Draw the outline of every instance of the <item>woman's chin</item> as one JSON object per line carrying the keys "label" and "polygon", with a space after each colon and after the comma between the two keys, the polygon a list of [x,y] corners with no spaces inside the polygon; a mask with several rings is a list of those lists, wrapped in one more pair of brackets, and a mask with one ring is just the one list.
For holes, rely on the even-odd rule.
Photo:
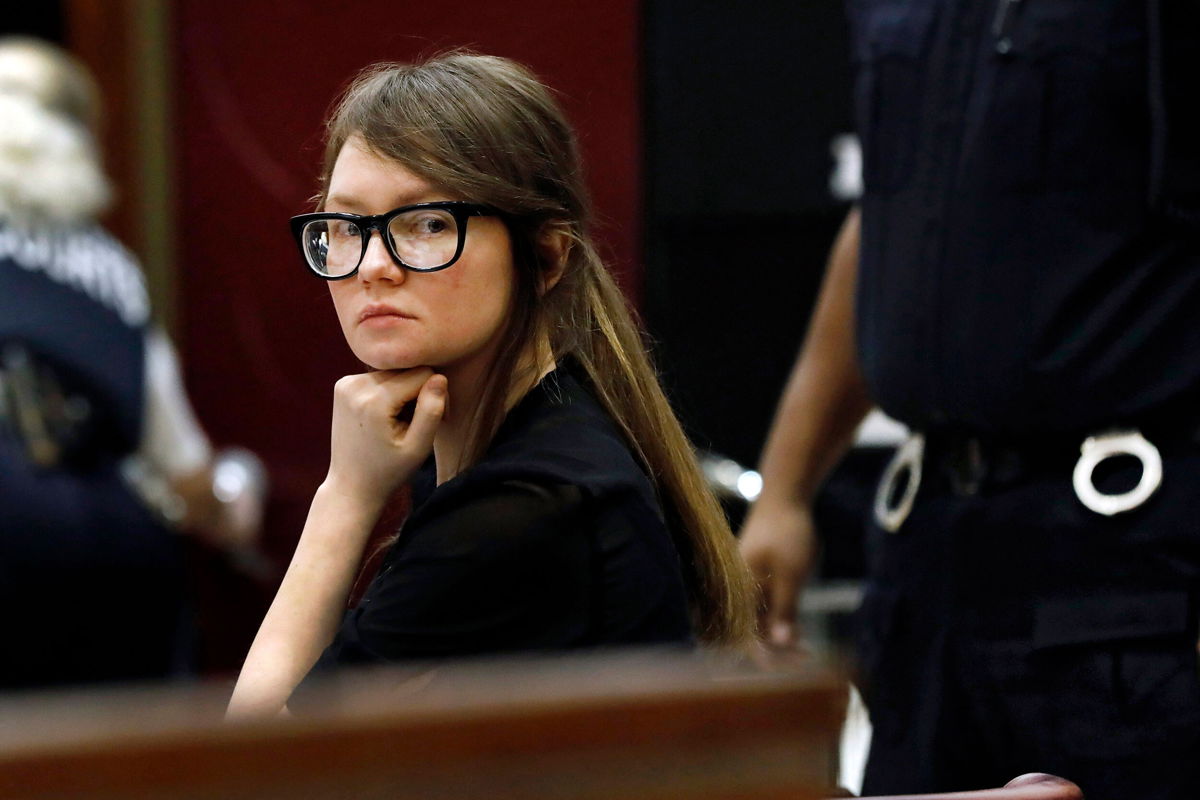
{"label": "woman's chin", "polygon": [[360,361],[375,370],[396,370],[409,369],[426,365],[415,357],[396,354],[364,353],[355,353]]}

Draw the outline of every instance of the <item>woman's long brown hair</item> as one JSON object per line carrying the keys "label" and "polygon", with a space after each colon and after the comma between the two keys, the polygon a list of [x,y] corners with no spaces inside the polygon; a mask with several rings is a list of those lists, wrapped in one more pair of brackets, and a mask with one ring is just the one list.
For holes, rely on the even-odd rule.
{"label": "woman's long brown hair", "polygon": [[[545,331],[556,361],[571,355],[582,367],[595,394],[622,431],[627,442],[654,481],[681,552],[701,641],[736,646],[752,640],[754,620],[752,583],[721,508],[703,478],[691,446],[664,395],[626,301],[594,247],[590,233],[591,212],[574,133],[550,91],[524,67],[507,59],[454,51],[417,64],[379,64],[361,73],[339,100],[328,124],[323,183],[325,188],[339,153],[350,136],[357,136],[375,153],[399,162],[418,176],[462,199],[494,206],[504,214],[512,238],[517,276],[515,298],[500,351],[488,375],[462,469],[479,460],[503,420],[511,392],[537,380],[528,354]],[[561,278],[551,289],[543,291],[548,262],[540,239],[550,227],[570,241]]]}

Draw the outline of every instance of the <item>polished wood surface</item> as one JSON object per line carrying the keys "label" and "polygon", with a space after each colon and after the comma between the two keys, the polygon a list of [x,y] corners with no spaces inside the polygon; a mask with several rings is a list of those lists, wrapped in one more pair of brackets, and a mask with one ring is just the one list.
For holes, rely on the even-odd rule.
{"label": "polished wood surface", "polygon": [[601,657],[510,661],[357,673],[316,687],[299,702],[292,718],[225,723],[221,718],[229,687],[129,689],[102,693],[37,695],[0,700],[0,796],[7,798],[435,798],[728,798],[814,798],[829,795],[836,763],[836,744],[846,686],[832,671],[812,666],[768,673],[709,657],[635,653]]}

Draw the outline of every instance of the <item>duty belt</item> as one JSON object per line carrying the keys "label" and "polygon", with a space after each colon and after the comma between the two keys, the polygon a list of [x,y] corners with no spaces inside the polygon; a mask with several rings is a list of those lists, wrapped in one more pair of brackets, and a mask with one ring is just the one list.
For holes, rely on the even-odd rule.
{"label": "duty belt", "polygon": [[[911,512],[920,486],[932,469],[943,468],[945,474],[936,476],[948,480],[954,493],[964,496],[976,494],[985,480],[1007,475],[1013,477],[1026,472],[1035,464],[1040,469],[1060,467],[1065,478],[1069,466],[1075,495],[1085,507],[1100,515],[1111,516],[1137,509],[1154,494],[1163,481],[1162,459],[1159,449],[1137,429],[1115,429],[1085,437],[1076,450],[1043,446],[1019,447],[996,446],[973,437],[957,437],[949,447],[942,441],[937,442],[938,458],[929,459],[930,441],[923,433],[914,433],[899,447],[884,472],[875,495],[874,515],[878,525],[891,532],[898,532]],[[1111,494],[1101,492],[1094,482],[1095,469],[1103,462],[1114,457],[1133,457],[1141,463],[1141,476],[1138,485],[1126,492]]]}

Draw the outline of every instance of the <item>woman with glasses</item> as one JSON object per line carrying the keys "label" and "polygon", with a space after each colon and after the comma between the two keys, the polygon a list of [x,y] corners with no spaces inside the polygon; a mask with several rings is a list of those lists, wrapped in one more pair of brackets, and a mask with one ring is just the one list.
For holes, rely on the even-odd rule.
{"label": "woman with glasses", "polygon": [[[290,568],[250,650],[230,705],[231,714],[278,712],[314,666],[642,644],[745,645],[752,636],[751,586],[722,513],[657,382],[622,296],[596,252],[575,136],[549,91],[523,67],[504,59],[455,52],[417,65],[381,65],[364,72],[347,91],[330,119],[319,211],[292,219],[293,231],[308,269],[328,284],[344,335],[354,353],[372,371],[343,378],[335,385],[330,472],[317,491]],[[368,538],[387,500],[405,482],[413,485],[413,509],[357,607],[343,614]]]}

